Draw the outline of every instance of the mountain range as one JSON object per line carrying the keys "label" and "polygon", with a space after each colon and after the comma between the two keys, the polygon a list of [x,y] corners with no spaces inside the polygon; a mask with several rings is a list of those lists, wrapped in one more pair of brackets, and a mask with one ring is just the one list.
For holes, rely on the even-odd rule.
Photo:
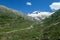
{"label": "mountain range", "polygon": [[[43,15],[42,12],[36,11],[30,14],[27,14],[27,15],[22,12],[20,12],[16,10],[14,10],[5,6],[0,5],[0,40],[60,40],[60,10],[58,10],[55,12],[48,14],[49,12],[48,13],[46,12],[45,11]],[[36,15],[37,13],[37,17]],[[46,13],[47,13],[47,14],[46,15]]]}

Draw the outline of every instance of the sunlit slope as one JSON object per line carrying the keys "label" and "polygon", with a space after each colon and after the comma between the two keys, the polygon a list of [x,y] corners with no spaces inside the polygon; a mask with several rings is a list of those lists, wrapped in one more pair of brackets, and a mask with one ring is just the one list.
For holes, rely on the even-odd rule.
{"label": "sunlit slope", "polygon": [[0,33],[3,32],[12,31],[10,30],[15,30],[28,27],[34,22],[30,20],[29,20],[27,16],[28,15],[26,15],[21,12],[16,11],[2,6],[0,6]]}

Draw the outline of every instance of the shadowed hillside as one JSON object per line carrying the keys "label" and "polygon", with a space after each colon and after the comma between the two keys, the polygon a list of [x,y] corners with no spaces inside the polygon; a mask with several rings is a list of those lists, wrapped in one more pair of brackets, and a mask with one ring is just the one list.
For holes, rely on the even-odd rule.
{"label": "shadowed hillside", "polygon": [[43,21],[42,25],[43,23],[43,30],[42,33],[43,33],[42,37],[43,35],[42,39],[45,40],[45,39],[48,40],[60,40],[60,10],[59,10],[53,14],[48,18],[47,18],[44,20]]}

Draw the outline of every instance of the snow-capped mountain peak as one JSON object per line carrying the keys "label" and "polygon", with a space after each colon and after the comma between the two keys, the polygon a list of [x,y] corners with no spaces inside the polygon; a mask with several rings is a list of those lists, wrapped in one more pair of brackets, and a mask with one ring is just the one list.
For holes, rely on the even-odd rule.
{"label": "snow-capped mountain peak", "polygon": [[47,18],[45,17],[49,17],[52,13],[53,15],[53,12],[45,12],[35,11],[30,14],[27,15],[37,20],[41,20]]}

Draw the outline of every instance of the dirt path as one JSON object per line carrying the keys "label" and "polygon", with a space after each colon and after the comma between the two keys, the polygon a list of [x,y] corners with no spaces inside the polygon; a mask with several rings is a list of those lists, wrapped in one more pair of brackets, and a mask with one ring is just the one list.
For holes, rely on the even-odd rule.
{"label": "dirt path", "polygon": [[0,34],[4,34],[7,33],[5,34],[11,33],[15,33],[13,32],[24,30],[28,30],[33,28],[33,25],[31,25],[31,26],[26,28],[14,30],[6,32],[1,32]]}

